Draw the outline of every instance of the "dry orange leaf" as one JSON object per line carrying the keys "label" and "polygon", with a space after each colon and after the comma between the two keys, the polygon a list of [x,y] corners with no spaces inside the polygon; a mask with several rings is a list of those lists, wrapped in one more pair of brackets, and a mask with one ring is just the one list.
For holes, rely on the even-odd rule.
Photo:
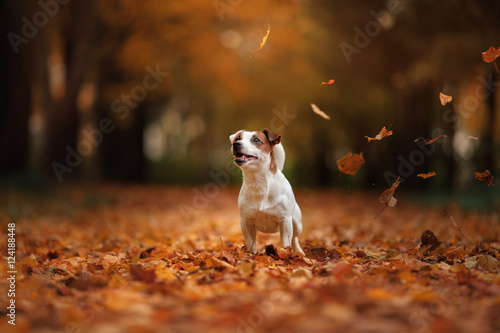
{"label": "dry orange leaf", "polygon": [[390,188],[386,190],[380,195],[379,200],[380,203],[388,205],[390,207],[394,207],[397,203],[397,199],[393,197],[394,194],[400,183],[399,179],[401,178],[399,176],[397,179]]}
{"label": "dry orange leaf", "polygon": [[444,94],[440,92],[439,94],[439,98],[441,103],[443,106],[446,105],[446,104],[451,102],[453,98],[451,97],[453,96],[449,96]]}
{"label": "dry orange leaf", "polygon": [[493,177],[490,172],[489,170],[485,170],[483,173],[475,172],[475,179],[485,182],[488,186],[494,186],[493,181]]}
{"label": "dry orange leaf", "polygon": [[390,136],[394,133],[385,128],[385,125],[378,134],[373,138],[371,138],[367,136],[364,137],[368,139],[368,142],[370,142],[374,140],[378,140],[379,141],[386,137]]}
{"label": "dry orange leaf", "polygon": [[448,136],[444,134],[441,134],[441,135],[435,138],[428,141],[427,141],[422,137],[420,137],[414,140],[414,142],[416,142],[421,139],[422,140],[425,142],[425,145],[428,145],[433,143],[441,138],[445,138]]}
{"label": "dry orange leaf", "polygon": [[393,196],[400,183],[399,179],[400,179],[399,175],[397,179],[390,188],[386,190],[381,194],[379,198],[379,202],[386,205],[382,208],[382,210],[375,216],[375,220],[387,207],[394,207],[397,203],[397,199]]}
{"label": "dry orange leaf", "polygon": [[333,79],[329,79],[328,82],[321,82],[320,86],[321,85],[331,85],[336,81]]}
{"label": "dry orange leaf", "polygon": [[500,55],[500,47],[496,48],[494,47],[490,47],[488,50],[482,53],[483,60],[488,63],[494,62],[497,73],[499,72],[495,61]]}
{"label": "dry orange leaf", "polygon": [[429,173],[425,173],[417,174],[417,177],[422,177],[420,178],[426,179],[430,177],[434,176],[437,174],[434,172],[427,172]]}
{"label": "dry orange leaf", "polygon": [[488,51],[482,52],[482,57],[485,62],[490,63],[495,61],[500,55],[500,47],[496,48],[495,47],[491,47],[487,50]]}
{"label": "dry orange leaf", "polygon": [[268,23],[268,27],[266,35],[263,38],[258,49],[252,50],[250,54],[250,59],[251,59],[254,52],[259,51],[262,49],[266,42],[270,32],[270,26]]}
{"label": "dry orange leaf", "polygon": [[363,153],[362,152],[358,154],[353,154],[350,152],[337,161],[337,165],[340,172],[345,173],[343,174],[355,175],[357,171],[365,161],[363,157]]}
{"label": "dry orange leaf", "polygon": [[314,103],[310,103],[310,105],[314,113],[318,115],[327,120],[330,120],[331,118],[330,116],[323,111],[316,105]]}

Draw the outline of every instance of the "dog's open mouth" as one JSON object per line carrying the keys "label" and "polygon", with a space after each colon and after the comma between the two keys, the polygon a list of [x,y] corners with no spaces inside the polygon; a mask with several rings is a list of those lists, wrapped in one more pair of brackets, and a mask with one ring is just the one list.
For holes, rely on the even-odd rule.
{"label": "dog's open mouth", "polygon": [[258,158],[254,156],[241,153],[237,152],[238,153],[234,153],[235,163],[239,165],[250,161],[257,160]]}

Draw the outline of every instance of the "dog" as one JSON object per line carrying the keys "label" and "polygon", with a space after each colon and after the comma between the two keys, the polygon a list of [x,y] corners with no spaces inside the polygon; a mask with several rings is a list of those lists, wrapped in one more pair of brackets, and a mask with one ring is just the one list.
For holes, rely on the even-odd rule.
{"label": "dog", "polygon": [[249,131],[241,130],[230,136],[231,148],[235,164],[242,170],[243,182],[238,199],[238,204],[241,220],[241,227],[247,250],[253,253],[257,253],[256,246],[256,235],[257,231],[268,233],[280,232],[281,246],[285,247],[292,246],[294,252],[304,254],[297,237],[302,233],[302,216],[300,208],[296,202],[292,188],[282,172],[285,159],[285,152],[281,142],[281,136],[267,130],[259,131]]}

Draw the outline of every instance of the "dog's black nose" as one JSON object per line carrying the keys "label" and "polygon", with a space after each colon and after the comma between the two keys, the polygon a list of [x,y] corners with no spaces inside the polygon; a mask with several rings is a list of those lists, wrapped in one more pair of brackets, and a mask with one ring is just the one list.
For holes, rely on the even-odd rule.
{"label": "dog's black nose", "polygon": [[241,148],[243,145],[244,144],[240,141],[235,141],[233,144],[233,148]]}

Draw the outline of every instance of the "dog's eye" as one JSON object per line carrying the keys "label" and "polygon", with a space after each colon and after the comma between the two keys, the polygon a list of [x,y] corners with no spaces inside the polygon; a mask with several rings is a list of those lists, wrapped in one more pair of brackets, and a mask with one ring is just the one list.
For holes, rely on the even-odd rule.
{"label": "dog's eye", "polygon": [[262,141],[258,138],[256,136],[255,139],[254,137],[252,141],[257,143]]}

